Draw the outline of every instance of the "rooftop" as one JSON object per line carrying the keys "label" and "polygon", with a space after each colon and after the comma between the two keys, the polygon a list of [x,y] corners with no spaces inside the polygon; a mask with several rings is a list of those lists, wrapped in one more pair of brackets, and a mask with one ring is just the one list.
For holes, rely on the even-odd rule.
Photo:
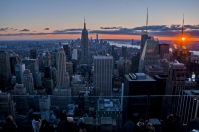
{"label": "rooftop", "polygon": [[99,99],[98,102],[98,111],[102,111],[100,110],[105,111],[121,111],[121,107],[120,103],[118,99]]}
{"label": "rooftop", "polygon": [[94,56],[94,59],[113,59],[113,57],[111,56]]}
{"label": "rooftop", "polygon": [[136,82],[140,82],[144,81],[142,82],[149,81],[156,81],[156,80],[149,76],[143,73],[135,73],[134,75],[138,76],[137,77],[136,79],[132,79],[129,75],[125,75],[125,77],[129,82],[133,82],[138,81]]}

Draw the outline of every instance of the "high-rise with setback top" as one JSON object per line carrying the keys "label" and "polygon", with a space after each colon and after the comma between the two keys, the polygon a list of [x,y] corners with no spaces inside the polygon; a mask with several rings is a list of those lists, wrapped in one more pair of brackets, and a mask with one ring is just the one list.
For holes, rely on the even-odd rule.
{"label": "high-rise with setback top", "polygon": [[81,38],[81,58],[80,63],[83,64],[88,64],[89,62],[89,50],[88,43],[89,45],[88,36],[88,32],[86,28],[86,24],[84,19],[84,27],[82,31]]}
{"label": "high-rise with setback top", "polygon": [[56,58],[56,64],[57,72],[56,76],[57,82],[57,87],[63,87],[65,86],[65,82],[64,78],[66,70],[66,57],[63,47],[61,47],[57,53]]}

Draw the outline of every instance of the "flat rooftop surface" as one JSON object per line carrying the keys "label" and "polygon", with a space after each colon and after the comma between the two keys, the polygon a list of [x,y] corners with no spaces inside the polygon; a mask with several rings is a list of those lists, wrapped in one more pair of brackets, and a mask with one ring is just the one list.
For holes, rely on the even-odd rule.
{"label": "flat rooftop surface", "polygon": [[147,75],[146,74],[146,79],[138,79],[134,80],[129,77],[129,75],[125,75],[125,78],[130,82],[139,82],[152,81],[152,82],[155,81],[157,81],[151,77]]}

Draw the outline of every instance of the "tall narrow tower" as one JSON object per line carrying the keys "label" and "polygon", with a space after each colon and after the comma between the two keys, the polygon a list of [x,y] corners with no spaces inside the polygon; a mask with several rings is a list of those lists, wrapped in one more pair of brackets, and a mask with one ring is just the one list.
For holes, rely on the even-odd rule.
{"label": "tall narrow tower", "polygon": [[98,32],[96,35],[96,40],[98,40]]}
{"label": "tall narrow tower", "polygon": [[183,48],[184,46],[183,40],[184,41],[185,40],[184,35],[184,13],[183,15],[183,19],[182,28],[181,39],[181,43],[180,48]]}
{"label": "tall narrow tower", "polygon": [[34,85],[33,78],[32,74],[29,69],[27,69],[23,72],[22,81],[23,84],[25,88],[26,86],[26,92],[30,94],[32,94],[34,90]]}
{"label": "tall narrow tower", "polygon": [[142,54],[145,43],[147,40],[148,39],[152,38],[149,36],[148,35],[148,30],[147,32],[148,28],[148,9],[147,7],[147,12],[146,25],[146,31],[142,31],[141,36],[141,42],[140,53]]}
{"label": "tall narrow tower", "polygon": [[44,65],[48,67],[51,67],[51,59],[50,52],[48,50],[45,55]]}
{"label": "tall narrow tower", "polygon": [[64,50],[62,46],[61,47],[58,52],[56,56],[56,61],[57,75],[56,77],[57,81],[57,87],[63,87],[65,86],[65,82],[64,78],[66,70],[66,58]]}
{"label": "tall narrow tower", "polygon": [[9,87],[10,84],[9,79],[11,76],[10,64],[9,60],[9,56],[8,52],[2,51],[0,51],[0,90],[4,90],[5,88]]}
{"label": "tall narrow tower", "polygon": [[88,37],[88,32],[86,28],[85,17],[84,19],[84,27],[82,31],[81,38],[81,62],[79,63],[84,64],[88,64],[89,60],[89,53],[88,42],[89,44]]}

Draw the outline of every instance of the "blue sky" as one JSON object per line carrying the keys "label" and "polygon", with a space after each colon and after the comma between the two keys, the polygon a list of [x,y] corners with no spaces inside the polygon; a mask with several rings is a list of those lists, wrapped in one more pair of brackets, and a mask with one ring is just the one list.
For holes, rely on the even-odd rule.
{"label": "blue sky", "polygon": [[[165,25],[169,26],[173,24],[182,24],[182,17],[184,12],[185,18],[185,24],[190,25],[199,25],[199,0],[167,0],[163,1],[157,0],[116,0],[0,0],[0,29],[8,28],[9,26],[10,30],[0,30],[0,34],[16,34],[23,31],[19,31],[27,28],[29,33],[37,32],[48,33],[54,32],[56,30],[62,30],[74,28],[82,28],[84,16],[86,17],[87,28],[91,30],[100,30],[100,27],[114,27],[133,28],[137,27],[144,26],[146,22],[146,11],[148,6],[149,14],[149,25]],[[44,30],[45,28],[49,28],[49,30]],[[16,29],[18,30],[11,30]]]}

